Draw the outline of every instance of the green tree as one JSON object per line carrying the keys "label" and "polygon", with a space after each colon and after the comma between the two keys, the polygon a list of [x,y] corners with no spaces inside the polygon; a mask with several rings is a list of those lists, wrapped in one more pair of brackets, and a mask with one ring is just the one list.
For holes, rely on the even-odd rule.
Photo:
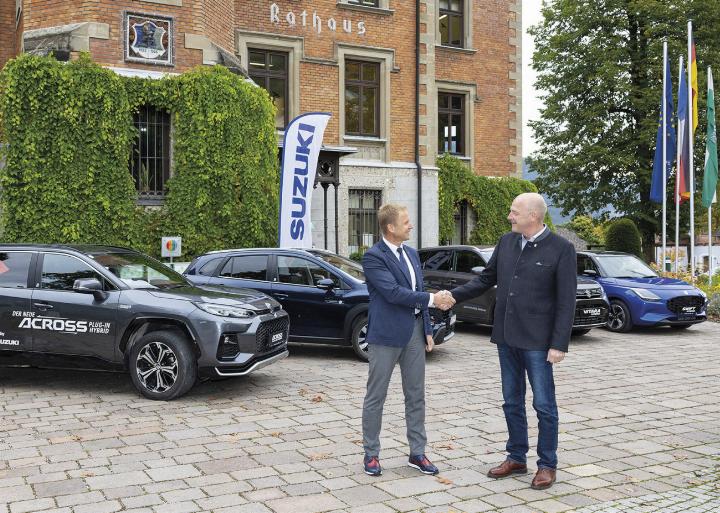
{"label": "green tree", "polygon": [[629,219],[625,218],[615,220],[609,224],[605,237],[606,241],[606,249],[610,251],[619,251],[633,254],[642,258],[642,254],[640,233],[634,222]]}
{"label": "green tree", "polygon": [[590,244],[595,245],[602,245],[604,242],[604,237],[603,232],[600,226],[596,226],[593,220],[590,216],[585,216],[581,215],[573,218],[570,223],[567,224],[567,228],[573,231],[584,240]]}
{"label": "green tree", "polygon": [[[713,0],[546,0],[543,10],[543,21],[529,31],[537,43],[532,66],[538,72],[537,88],[544,92],[540,120],[531,123],[539,149],[532,156],[530,166],[540,174],[535,182],[566,214],[574,210],[580,214],[600,211],[609,203],[620,213],[635,221],[641,232],[646,255],[651,258],[655,234],[661,231],[661,207],[648,201],[662,84],[662,42],[668,40],[674,95],[677,100],[678,57],[686,54],[687,21],[692,20],[697,51],[699,83],[699,122],[695,137],[695,166],[697,179],[702,176],[704,148],[704,117],[707,64],[720,62],[720,34],[716,29],[720,13],[720,2]],[[668,224],[672,227],[674,211],[669,208]],[[672,197],[672,185],[667,196]]]}

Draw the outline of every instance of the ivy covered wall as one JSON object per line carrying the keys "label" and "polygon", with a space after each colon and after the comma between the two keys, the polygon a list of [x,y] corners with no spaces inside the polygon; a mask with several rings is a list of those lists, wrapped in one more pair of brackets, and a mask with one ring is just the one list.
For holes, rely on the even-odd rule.
{"label": "ivy covered wall", "polygon": [[[510,231],[510,225],[507,218],[512,202],[517,195],[526,192],[537,192],[537,188],[530,181],[509,177],[493,178],[476,175],[460,160],[447,154],[437,160],[439,171],[439,209],[440,241],[448,241],[452,239],[455,227],[454,214],[463,200],[476,212],[477,222],[469,237],[468,244],[494,245],[504,233]],[[550,216],[546,215],[545,222],[550,228],[554,229]]]}
{"label": "ivy covered wall", "polygon": [[[0,74],[0,138],[5,165],[0,170],[0,221],[5,242],[96,243],[129,246],[158,255],[161,235],[182,235],[184,253],[187,257],[222,247],[272,246],[276,245],[279,178],[273,105],[266,91],[221,67],[202,67],[180,75],[157,80],[122,77],[92,62],[87,56],[63,65],[52,58],[23,55],[8,63]],[[133,113],[145,103],[172,113],[172,177],[168,182],[164,205],[154,210],[136,206],[137,195],[128,166],[136,131],[133,125]]]}

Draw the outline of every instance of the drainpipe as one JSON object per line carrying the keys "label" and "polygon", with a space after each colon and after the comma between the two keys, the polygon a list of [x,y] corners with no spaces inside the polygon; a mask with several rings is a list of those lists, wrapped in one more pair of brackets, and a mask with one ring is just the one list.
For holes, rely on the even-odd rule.
{"label": "drainpipe", "polygon": [[417,170],[417,199],[418,203],[417,224],[417,249],[422,248],[422,169],[419,150],[420,142],[420,122],[419,118],[420,112],[420,0],[416,0],[415,5],[416,10],[415,31],[416,38],[415,53],[416,62],[415,63],[415,162]]}

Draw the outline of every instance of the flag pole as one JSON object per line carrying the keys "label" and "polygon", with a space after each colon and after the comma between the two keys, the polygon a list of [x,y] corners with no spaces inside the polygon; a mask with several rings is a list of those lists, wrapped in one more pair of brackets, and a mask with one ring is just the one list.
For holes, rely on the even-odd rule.
{"label": "flag pole", "polygon": [[688,82],[687,86],[688,90],[688,125],[689,147],[689,174],[690,178],[689,182],[690,210],[690,246],[689,251],[690,265],[691,281],[695,281],[695,270],[694,209],[694,193],[695,189],[693,160],[694,126],[693,94],[692,85],[692,21],[688,21]]}
{"label": "flag pole", "polygon": [[712,233],[711,229],[712,225],[711,221],[712,211],[712,203],[708,208],[708,274],[708,282],[710,287],[712,287],[713,271],[713,266],[712,243]]}
{"label": "flag pole", "polygon": [[[681,146],[680,142],[679,133],[677,138],[678,142],[676,150],[676,168],[675,193],[674,197],[675,203],[675,269],[676,276],[679,272],[679,244],[680,222],[680,188],[680,178]],[[683,72],[683,57],[679,56],[679,70],[678,77],[681,77]],[[678,120],[678,129],[680,128]]]}
{"label": "flag pole", "polygon": [[662,272],[665,272],[666,246],[667,200],[667,115],[667,99],[666,95],[667,85],[667,70],[668,68],[667,41],[663,41],[663,72],[662,107],[662,131],[663,135],[662,140],[663,187],[662,220],[662,242],[661,265]]}

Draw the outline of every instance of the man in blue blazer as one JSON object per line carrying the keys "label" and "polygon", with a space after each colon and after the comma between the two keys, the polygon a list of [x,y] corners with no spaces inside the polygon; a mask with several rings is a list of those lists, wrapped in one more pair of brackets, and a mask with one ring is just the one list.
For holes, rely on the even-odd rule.
{"label": "man in blue blazer", "polygon": [[496,300],[491,341],[497,345],[500,362],[504,412],[508,429],[507,458],[503,463],[487,472],[489,477],[497,479],[527,473],[526,454],[529,450],[527,419],[525,407],[526,373],[533,392],[533,405],[538,417],[538,469],[530,487],[534,489],[547,489],[555,482],[557,465],[558,417],[553,376],[553,364],[561,362],[568,348],[574,318],[576,297],[576,254],[573,245],[565,239],[551,232],[543,222],[548,207],[540,194],[524,193],[514,199],[508,217],[513,231],[502,236],[482,274],[466,284],[450,291],[456,301],[461,302],[480,295],[497,284]]}
{"label": "man in blue blazer", "polygon": [[428,306],[449,309],[453,302],[447,293],[432,294],[424,291],[421,267],[417,252],[405,244],[413,228],[406,207],[387,203],[378,210],[378,220],[383,238],[365,253],[362,262],[369,294],[368,342],[369,372],[362,417],[364,456],[364,470],[368,475],[379,476],[382,472],[379,459],[382,414],[388,387],[395,365],[400,364],[404,396],[407,433],[410,450],[408,465],[430,475],[438,474],[438,470],[425,455],[426,442],[424,385],[425,369],[425,352],[432,351],[433,343]]}

